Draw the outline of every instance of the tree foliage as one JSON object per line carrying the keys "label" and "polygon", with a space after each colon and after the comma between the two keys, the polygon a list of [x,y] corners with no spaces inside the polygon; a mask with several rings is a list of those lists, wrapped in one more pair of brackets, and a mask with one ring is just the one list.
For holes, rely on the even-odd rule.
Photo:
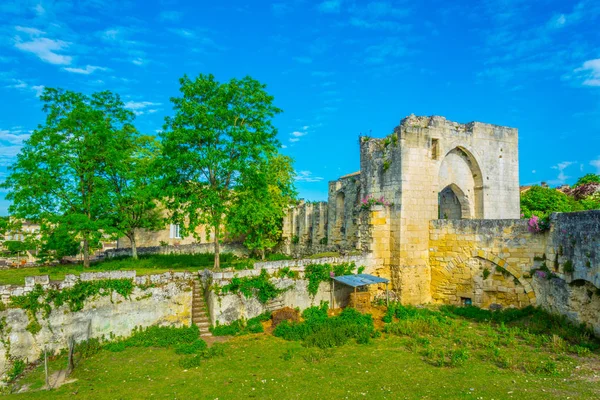
{"label": "tree foliage", "polygon": [[277,155],[248,165],[248,170],[244,173],[239,186],[236,190],[232,205],[231,212],[228,216],[227,221],[228,232],[233,235],[239,235],[244,238],[244,243],[247,248],[259,251],[264,260],[265,250],[273,248],[279,241],[281,237],[283,221],[287,207],[294,201],[296,194],[293,184],[294,174],[291,158],[285,156]]}
{"label": "tree foliage", "polygon": [[219,267],[220,240],[223,234],[222,229],[225,215],[230,215],[234,210],[234,192],[246,180],[245,175],[248,171],[248,165],[256,163],[277,152],[279,144],[276,138],[276,130],[270,119],[282,111],[273,105],[273,97],[266,92],[264,85],[249,77],[231,80],[225,83],[218,82],[213,75],[199,75],[195,80],[185,76],[180,79],[180,96],[172,98],[174,116],[166,118],[163,136],[163,148],[161,160],[161,170],[165,184],[166,203],[173,221],[182,225],[184,234],[191,234],[198,238],[197,227],[205,223],[214,233],[215,257],[215,267]]}
{"label": "tree foliage", "polygon": [[575,187],[591,183],[595,183],[600,184],[600,174],[588,173],[578,179],[574,186]]}
{"label": "tree foliage", "polygon": [[114,142],[110,140],[116,133],[133,132],[133,113],[125,108],[119,96],[107,91],[95,93],[90,96],[75,92],[58,89],[46,88],[41,97],[46,118],[45,123],[37,128],[25,143],[14,164],[9,169],[10,175],[2,186],[10,190],[6,198],[13,201],[9,211],[18,218],[69,226],[83,243],[84,265],[89,267],[90,245],[99,241],[103,231],[109,230],[111,205],[110,188],[107,181],[100,173],[107,163],[107,148]]}
{"label": "tree foliage", "polygon": [[111,138],[112,144],[107,147],[106,162],[102,174],[106,178],[109,189],[111,209],[109,218],[111,229],[128,238],[131,245],[133,258],[137,259],[136,229],[156,230],[161,227],[162,219],[159,212],[158,203],[159,194],[156,185],[158,176],[155,163],[159,148],[158,144],[154,138],[149,136],[138,136],[132,131],[119,131]]}
{"label": "tree foliage", "polygon": [[554,212],[569,212],[582,210],[582,206],[570,196],[555,189],[537,186],[533,186],[527,191],[521,195],[521,212],[525,218],[529,218],[534,215],[544,219]]}

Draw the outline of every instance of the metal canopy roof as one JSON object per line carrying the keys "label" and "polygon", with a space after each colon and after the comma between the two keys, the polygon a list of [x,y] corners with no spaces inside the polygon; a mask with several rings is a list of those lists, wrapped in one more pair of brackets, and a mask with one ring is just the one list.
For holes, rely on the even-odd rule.
{"label": "metal canopy roof", "polygon": [[351,275],[339,276],[333,277],[334,280],[349,286],[353,287],[357,287],[374,284],[381,283],[388,283],[390,280],[369,274],[358,274],[356,275]]}

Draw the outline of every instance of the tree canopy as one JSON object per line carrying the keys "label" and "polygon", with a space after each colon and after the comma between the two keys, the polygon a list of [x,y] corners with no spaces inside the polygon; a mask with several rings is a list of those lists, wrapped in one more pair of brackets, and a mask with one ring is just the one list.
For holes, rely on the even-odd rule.
{"label": "tree canopy", "polygon": [[273,97],[266,92],[266,86],[251,78],[233,79],[224,83],[218,82],[213,75],[201,75],[194,79],[185,76],[180,79],[180,96],[172,98],[174,116],[166,118],[162,140],[163,149],[160,163],[166,197],[166,203],[173,221],[183,226],[183,232],[198,237],[197,227],[205,223],[214,234],[215,267],[219,267],[220,241],[223,235],[225,217],[235,212],[236,191],[242,190],[243,183],[253,180],[248,177],[249,167],[277,154],[279,145],[271,118],[282,111],[273,105]]}
{"label": "tree canopy", "polygon": [[529,218],[534,215],[543,218],[547,217],[554,212],[565,212],[578,211],[583,209],[581,205],[574,199],[568,195],[552,188],[538,186],[534,186],[521,195],[521,212],[525,218]]}
{"label": "tree canopy", "polygon": [[235,193],[230,214],[227,219],[227,228],[229,233],[243,237],[245,246],[252,250],[257,250],[264,259],[265,250],[271,249],[278,243],[281,236],[283,221],[288,205],[294,201],[296,194],[293,184],[294,172],[292,166],[292,161],[289,157],[278,155],[248,165],[248,170],[242,177],[240,184]]}
{"label": "tree canopy", "polygon": [[9,167],[10,175],[2,186],[10,190],[6,198],[13,201],[8,211],[16,217],[67,227],[72,236],[83,242],[84,265],[89,267],[90,246],[98,243],[104,233],[110,232],[111,198],[111,187],[103,174],[110,157],[119,157],[112,147],[115,136],[133,135],[135,131],[133,124],[134,114],[125,108],[119,96],[107,91],[94,93],[90,97],[76,92],[59,89],[46,88],[40,97],[46,117],[45,123],[34,130],[31,136],[25,143],[14,164]]}

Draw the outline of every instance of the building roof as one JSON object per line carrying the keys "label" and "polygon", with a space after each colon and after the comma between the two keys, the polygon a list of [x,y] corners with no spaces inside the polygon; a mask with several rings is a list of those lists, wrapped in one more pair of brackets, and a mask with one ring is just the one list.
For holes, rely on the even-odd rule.
{"label": "building roof", "polygon": [[349,286],[353,287],[357,287],[381,283],[388,283],[390,280],[369,274],[358,274],[356,275],[348,275],[333,277],[334,280]]}

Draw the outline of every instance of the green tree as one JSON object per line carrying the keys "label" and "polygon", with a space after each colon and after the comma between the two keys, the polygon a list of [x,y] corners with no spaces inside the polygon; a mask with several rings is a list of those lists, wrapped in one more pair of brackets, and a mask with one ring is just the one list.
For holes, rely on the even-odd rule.
{"label": "green tree", "polygon": [[68,256],[75,256],[80,253],[81,247],[80,241],[76,239],[77,233],[72,231],[65,224],[50,226],[43,224],[41,228],[40,250],[38,254],[39,258],[42,263],[46,263],[52,261],[59,261]]}
{"label": "green tree", "polygon": [[266,92],[266,86],[251,78],[233,79],[225,83],[216,82],[214,75],[200,75],[193,80],[185,76],[180,79],[180,97],[171,98],[174,109],[174,116],[166,118],[163,136],[163,149],[161,162],[167,206],[174,222],[182,225],[184,234],[191,234],[197,238],[196,227],[206,224],[214,233],[215,268],[220,266],[220,241],[223,235],[222,229],[225,215],[229,215],[233,207],[233,193],[243,180],[249,164],[259,161],[268,154],[275,154],[279,146],[276,136],[277,132],[270,119],[282,111],[273,105],[273,97]]}
{"label": "green tree", "polygon": [[112,143],[108,148],[106,156],[107,159],[103,173],[108,183],[111,203],[111,210],[110,217],[112,230],[119,234],[127,237],[131,243],[132,253],[132,258],[138,259],[137,250],[136,229],[157,230],[163,222],[158,207],[156,157],[159,151],[158,144],[154,138],[149,136],[137,136],[135,131],[129,130],[122,130],[112,137]]}
{"label": "green tree", "polygon": [[591,183],[600,183],[600,174],[588,173],[578,179],[574,186],[575,187]]}
{"label": "green tree", "polygon": [[554,212],[567,212],[578,211],[582,209],[581,205],[571,197],[555,189],[537,186],[533,186],[527,191],[521,195],[521,212],[527,219],[534,215],[543,218],[547,217]]}
{"label": "green tree", "polygon": [[45,222],[50,225],[68,225],[83,243],[84,266],[89,267],[91,245],[98,243],[104,230],[110,229],[109,219],[110,203],[109,186],[100,173],[106,162],[106,147],[111,143],[110,138],[121,130],[132,130],[133,113],[125,109],[119,96],[107,91],[87,96],[76,92],[46,88],[41,97],[46,118],[45,123],[39,126],[25,143],[14,164],[9,168],[10,174],[2,186],[10,190],[6,199],[13,200],[9,210],[15,217]]}
{"label": "green tree", "polygon": [[296,194],[293,183],[294,175],[291,157],[276,155],[248,165],[248,169],[243,176],[240,186],[236,189],[231,211],[227,219],[228,233],[244,237],[244,243],[249,249],[258,251],[264,260],[265,250],[273,248],[279,241],[281,237],[283,221],[287,207],[294,201]]}

